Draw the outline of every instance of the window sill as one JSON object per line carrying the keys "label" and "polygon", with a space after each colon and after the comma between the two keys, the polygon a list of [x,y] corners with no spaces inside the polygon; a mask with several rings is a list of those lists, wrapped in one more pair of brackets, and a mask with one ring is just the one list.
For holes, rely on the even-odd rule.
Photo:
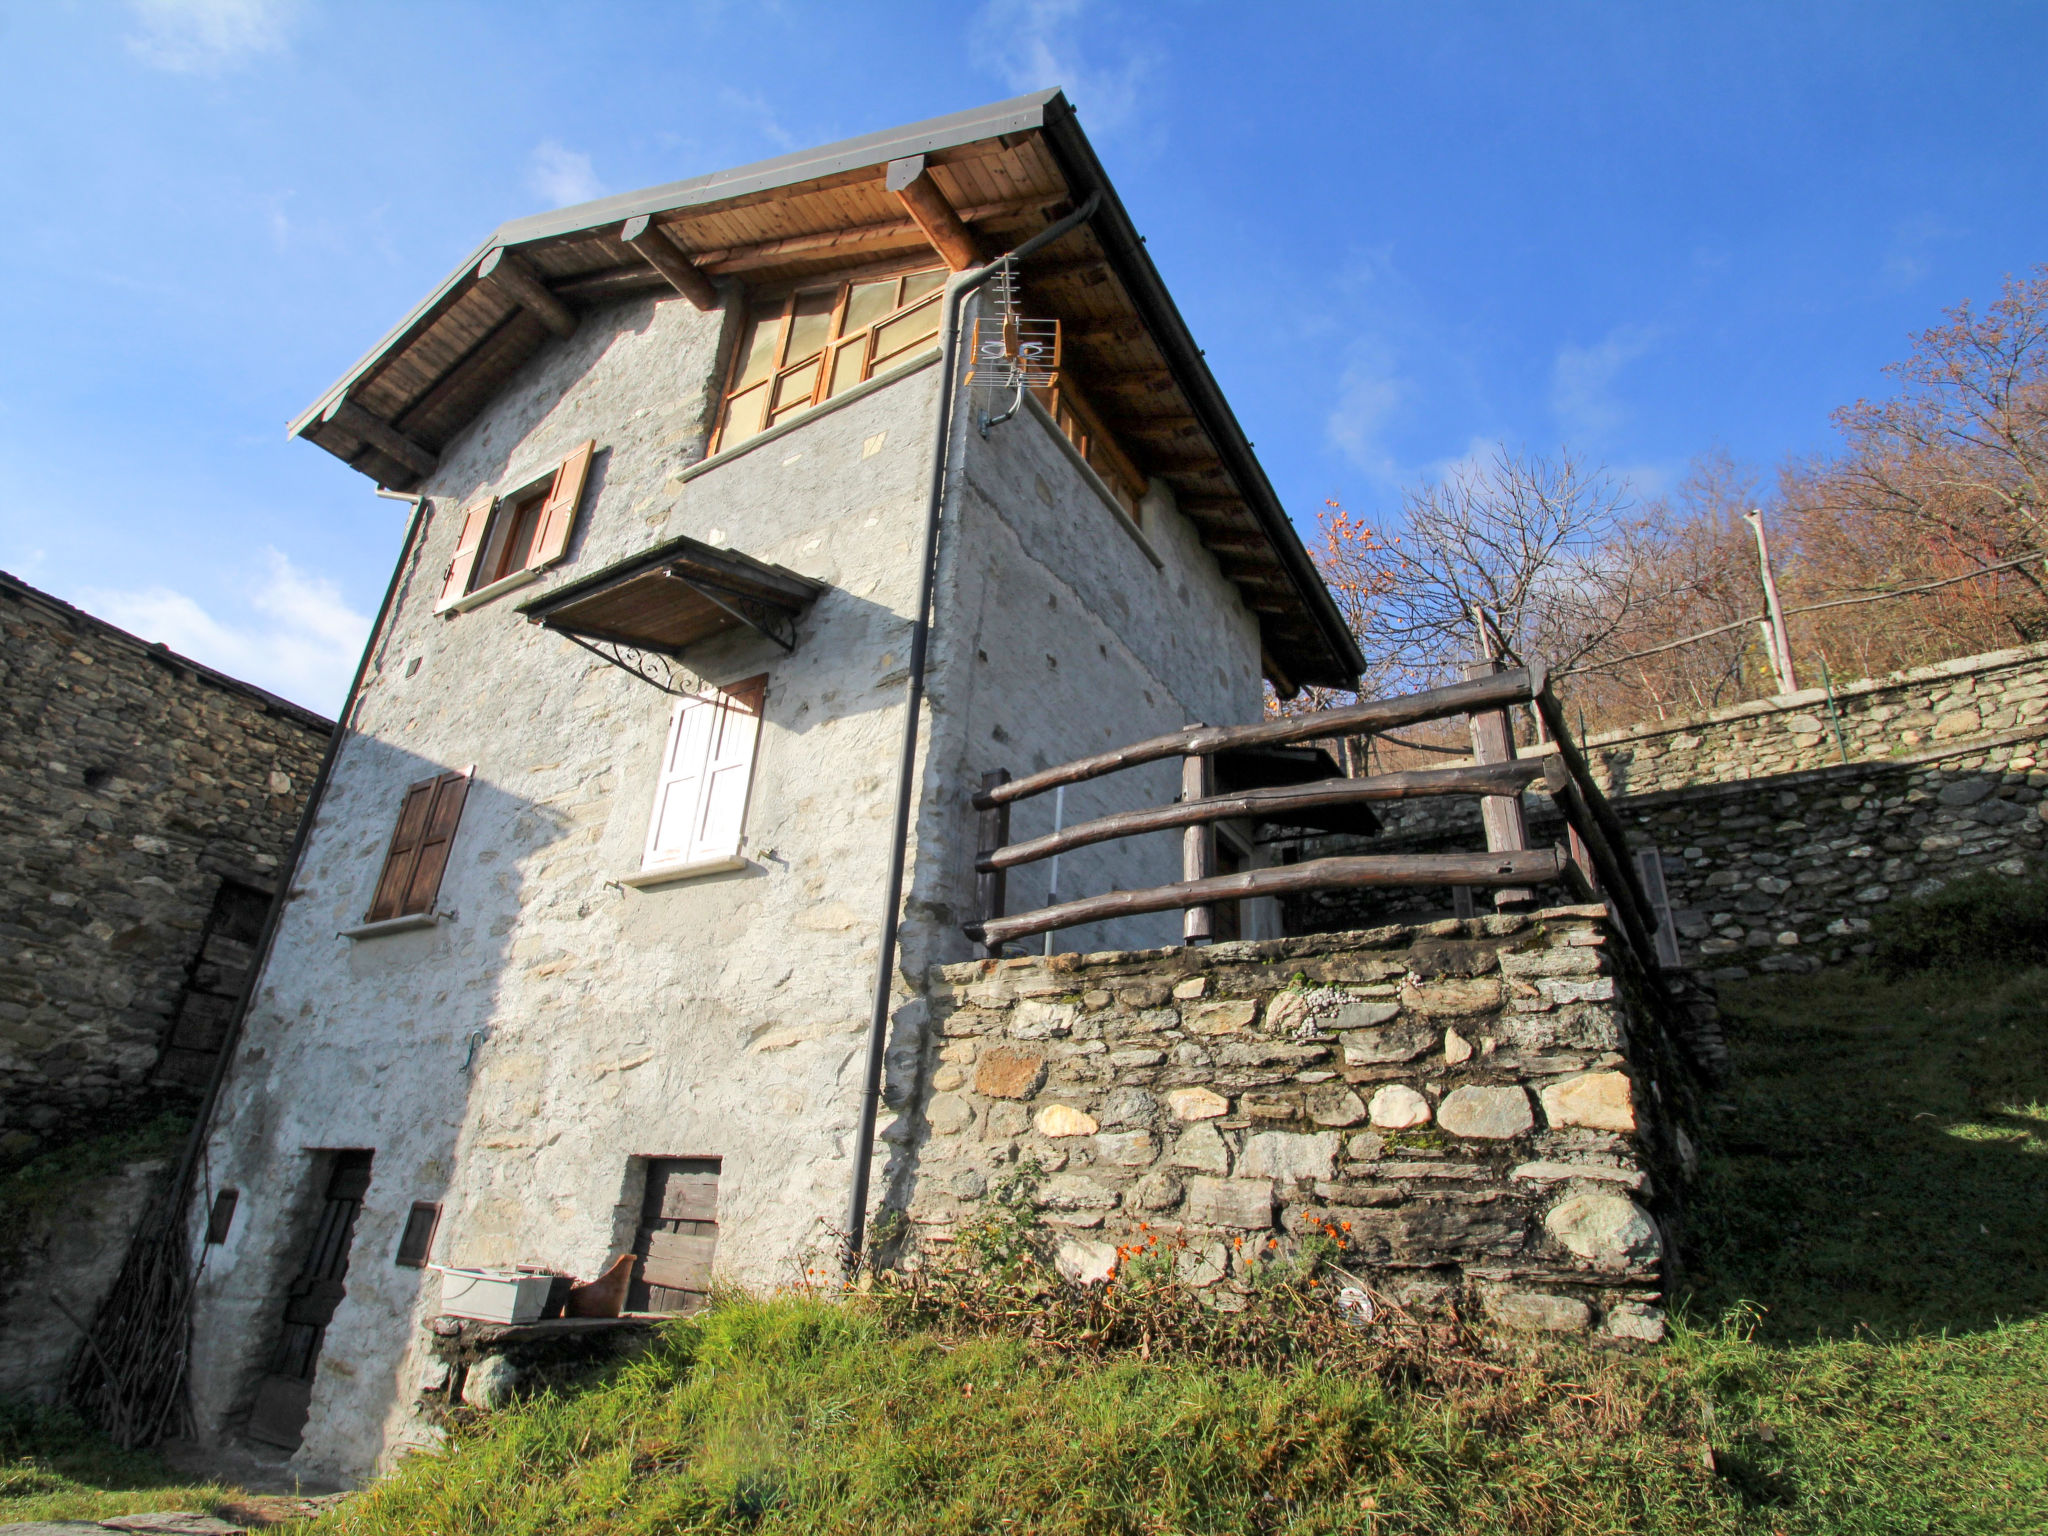
{"label": "window sill", "polygon": [[1132,540],[1155,569],[1163,569],[1164,563],[1124,506],[1116,498],[1102,478],[1035,396],[1028,391],[1023,396],[1026,409],[1051,435],[1058,446],[1113,515],[1114,521]]}
{"label": "window sill", "polygon": [[336,936],[358,941],[390,934],[427,929],[453,919],[453,911],[410,914],[391,919],[369,922],[339,932]]}
{"label": "window sill", "polygon": [[725,858],[709,860],[642,871],[620,878],[616,883],[624,887],[637,889],[658,886],[703,875],[739,870],[747,867],[747,860],[739,855]]}
{"label": "window sill", "polygon": [[541,576],[543,568],[530,566],[467,594],[440,610],[445,613],[463,612],[488,602],[499,596],[537,581]]}
{"label": "window sill", "polygon": [[850,405],[938,362],[942,353],[935,350],[898,365],[812,407],[778,425],[769,427],[739,444],[707,457],[669,476],[669,484],[679,486],[790,434],[810,422]]}

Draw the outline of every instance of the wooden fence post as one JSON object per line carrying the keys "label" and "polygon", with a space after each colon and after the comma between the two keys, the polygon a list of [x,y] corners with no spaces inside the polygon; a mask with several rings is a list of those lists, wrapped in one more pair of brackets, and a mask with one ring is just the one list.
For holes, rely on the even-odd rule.
{"label": "wooden fence post", "polygon": [[[1010,835],[1011,805],[1007,801],[979,812],[977,863],[1008,843]],[[980,920],[984,922],[1005,916],[1007,870],[998,869],[978,872],[977,895]],[[1010,780],[1011,774],[1004,768],[983,774],[980,787],[984,793]],[[981,958],[991,958],[999,954],[1000,946],[978,945]]]}
{"label": "wooden fence post", "polygon": [[[1528,837],[1520,796],[1485,796],[1479,801],[1488,852],[1519,852],[1528,849]],[[1512,761],[1516,756],[1510,719],[1505,709],[1471,713],[1467,717],[1475,761],[1483,764]],[[1533,889],[1510,888],[1496,890],[1492,895],[1496,908],[1531,904],[1536,898]],[[1463,676],[1468,680],[1483,678],[1503,670],[1498,660],[1488,659],[1466,664]]]}
{"label": "wooden fence post", "polygon": [[[1183,833],[1183,881],[1207,878],[1216,871],[1215,834],[1213,823],[1187,827]],[[1213,761],[1206,755],[1192,754],[1182,758],[1182,797],[1183,801],[1208,797],[1214,790]],[[1184,908],[1183,932],[1185,946],[1208,944],[1213,936],[1213,908],[1207,905]]]}

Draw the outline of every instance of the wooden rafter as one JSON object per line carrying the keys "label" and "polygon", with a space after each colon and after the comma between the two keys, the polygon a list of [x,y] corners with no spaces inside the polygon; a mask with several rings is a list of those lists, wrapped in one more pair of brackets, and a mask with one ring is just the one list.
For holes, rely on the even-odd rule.
{"label": "wooden rafter", "polygon": [[924,155],[918,154],[889,162],[885,175],[885,187],[901,201],[913,220],[953,272],[977,265],[981,259],[979,244],[929,172]]}
{"label": "wooden rafter", "polygon": [[621,230],[620,241],[638,252],[676,291],[700,311],[709,311],[717,306],[718,296],[712,283],[684,253],[666,228],[644,214],[626,221]]}
{"label": "wooden rafter", "polygon": [[576,329],[576,315],[550,291],[521,256],[507,247],[494,247],[477,268],[477,279],[494,287],[506,297],[535,315],[559,336],[568,336]]}
{"label": "wooden rafter", "polygon": [[423,478],[433,473],[438,466],[438,456],[355,402],[344,397],[335,401],[322,415],[322,422],[354,437]]}

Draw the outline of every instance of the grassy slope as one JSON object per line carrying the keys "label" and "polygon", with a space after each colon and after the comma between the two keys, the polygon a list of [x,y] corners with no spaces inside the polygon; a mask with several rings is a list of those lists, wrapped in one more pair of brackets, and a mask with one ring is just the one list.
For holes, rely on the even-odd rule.
{"label": "grassy slope", "polygon": [[[1447,1396],[1299,1372],[1221,1372],[1196,1361],[1058,1360],[1013,1341],[904,1336],[863,1311],[799,1299],[732,1303],[593,1390],[497,1415],[444,1457],[419,1460],[326,1519],[334,1533],[790,1531],[1305,1532],[2037,1533],[2048,1526],[2048,972],[1889,981],[1848,973],[1742,984],[1727,996],[1739,1072],[1696,1207],[1692,1315],[1709,1319],[1748,1301],[1737,1325],[1680,1330],[1666,1350],[1632,1357],[1560,1349],[1520,1363],[1488,1387]],[[16,1502],[0,1491],[0,1520],[88,1512],[52,1493]],[[48,1422],[17,1432],[10,1457],[50,1450]],[[167,1481],[137,1507],[208,1498]]]}

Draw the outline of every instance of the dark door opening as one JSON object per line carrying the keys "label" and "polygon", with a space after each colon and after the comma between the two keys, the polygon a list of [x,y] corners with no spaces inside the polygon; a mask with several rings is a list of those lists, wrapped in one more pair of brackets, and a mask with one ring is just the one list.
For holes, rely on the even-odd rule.
{"label": "dark door opening", "polygon": [[271,1368],[260,1384],[246,1431],[250,1439],[294,1450],[300,1446],[325,1333],[343,1296],[354,1230],[370,1178],[373,1153],[364,1149],[333,1152],[321,1206],[302,1265],[288,1292],[284,1309],[283,1328]]}
{"label": "dark door opening", "polygon": [[645,1196],[634,1250],[638,1257],[626,1302],[626,1310],[671,1313],[692,1313],[708,1303],[717,1232],[717,1189],[721,1160],[717,1158],[657,1158],[648,1160]]}

